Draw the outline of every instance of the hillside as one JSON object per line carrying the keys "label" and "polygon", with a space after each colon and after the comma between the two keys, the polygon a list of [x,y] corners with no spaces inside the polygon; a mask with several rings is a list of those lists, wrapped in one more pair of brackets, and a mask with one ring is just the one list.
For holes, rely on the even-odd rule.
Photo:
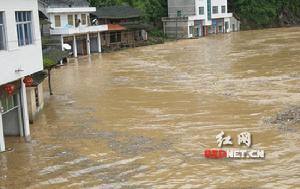
{"label": "hillside", "polygon": [[[234,0],[228,0],[228,6],[230,12],[235,12],[241,19],[241,25],[242,29],[254,29],[271,27],[275,27],[296,25],[300,24],[300,0]],[[104,6],[115,5],[128,4],[137,8],[144,12],[146,21],[154,23],[155,25],[160,22],[160,18],[167,15],[167,0],[89,0],[93,6]]]}

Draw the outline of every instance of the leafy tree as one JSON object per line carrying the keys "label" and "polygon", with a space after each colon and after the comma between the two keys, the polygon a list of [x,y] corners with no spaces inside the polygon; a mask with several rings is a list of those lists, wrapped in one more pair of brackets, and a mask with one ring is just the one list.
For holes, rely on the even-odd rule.
{"label": "leafy tree", "polygon": [[51,70],[55,67],[56,67],[58,63],[68,56],[68,52],[67,51],[63,51],[56,49],[48,49],[43,52],[43,61],[44,69],[46,69],[48,74],[48,83],[50,95],[53,95],[51,81]]}

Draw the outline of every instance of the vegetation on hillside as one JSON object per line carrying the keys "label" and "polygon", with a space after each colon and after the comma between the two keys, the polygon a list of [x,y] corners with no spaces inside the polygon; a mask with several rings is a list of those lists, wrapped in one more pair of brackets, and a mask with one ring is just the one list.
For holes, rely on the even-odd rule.
{"label": "vegetation on hillside", "polygon": [[[228,0],[229,7],[229,11],[234,12],[241,18],[241,24],[243,29],[252,29],[270,27],[282,26],[300,24],[300,0]],[[160,21],[162,17],[167,16],[167,0],[89,0],[92,6],[106,6],[127,4],[137,8],[143,12],[145,16],[144,17],[145,20],[155,25],[155,26],[159,26]]]}
{"label": "vegetation on hillside", "polygon": [[300,24],[300,1],[298,0],[240,0],[228,0],[230,12],[231,11],[235,12],[241,19],[241,24],[243,29],[253,29],[258,28],[273,27],[291,25]]}

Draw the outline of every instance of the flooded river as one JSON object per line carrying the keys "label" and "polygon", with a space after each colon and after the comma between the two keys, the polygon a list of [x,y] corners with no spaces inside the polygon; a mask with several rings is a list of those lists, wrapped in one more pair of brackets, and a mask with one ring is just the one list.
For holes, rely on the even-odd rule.
{"label": "flooded river", "polygon": [[[269,124],[266,120],[281,111],[300,104],[300,28],[284,28],[216,35],[194,40],[182,40],[159,45],[143,47],[105,54],[98,54],[73,60],[68,65],[53,71],[54,96],[50,98],[47,105],[36,121],[31,127],[32,139],[29,143],[13,138],[6,138],[7,146],[14,148],[13,152],[0,154],[1,171],[0,180],[0,188],[90,188],[117,189],[122,188],[161,189],[178,188],[182,189],[199,188],[300,188],[300,124],[280,127]],[[266,156],[264,160],[204,159],[203,150],[217,148],[216,135],[222,131],[233,137],[233,147],[242,148],[237,145],[236,135],[247,130],[252,134],[252,148],[265,150]]]}

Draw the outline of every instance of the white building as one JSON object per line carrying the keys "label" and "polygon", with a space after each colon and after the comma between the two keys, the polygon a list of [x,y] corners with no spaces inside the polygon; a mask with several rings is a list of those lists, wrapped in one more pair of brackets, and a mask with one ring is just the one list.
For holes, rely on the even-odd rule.
{"label": "white building", "polygon": [[[239,30],[239,22],[234,18],[233,14],[228,12],[227,0],[168,0],[168,17],[162,19],[164,24],[164,33],[171,37],[186,38],[198,37],[207,35],[210,33],[225,33]],[[235,24],[231,24],[234,20]]]}
{"label": "white building", "polygon": [[74,56],[77,57],[77,55],[88,55],[94,52],[101,52],[101,41],[100,32],[107,31],[109,26],[105,25],[91,25],[90,20],[90,13],[96,12],[96,7],[89,7],[89,3],[85,0],[67,0],[69,1],[61,0],[39,0],[39,10],[45,14],[45,15],[51,23],[50,34],[52,36],[60,37],[62,46],[67,43],[72,47]]}
{"label": "white building", "polygon": [[38,11],[38,5],[37,0],[2,0],[0,3],[0,109],[0,151],[5,151],[5,140],[4,136],[30,136],[30,132],[27,107],[26,94],[26,88],[23,79],[26,76],[30,75],[43,69],[42,60],[41,38],[40,35]]}

